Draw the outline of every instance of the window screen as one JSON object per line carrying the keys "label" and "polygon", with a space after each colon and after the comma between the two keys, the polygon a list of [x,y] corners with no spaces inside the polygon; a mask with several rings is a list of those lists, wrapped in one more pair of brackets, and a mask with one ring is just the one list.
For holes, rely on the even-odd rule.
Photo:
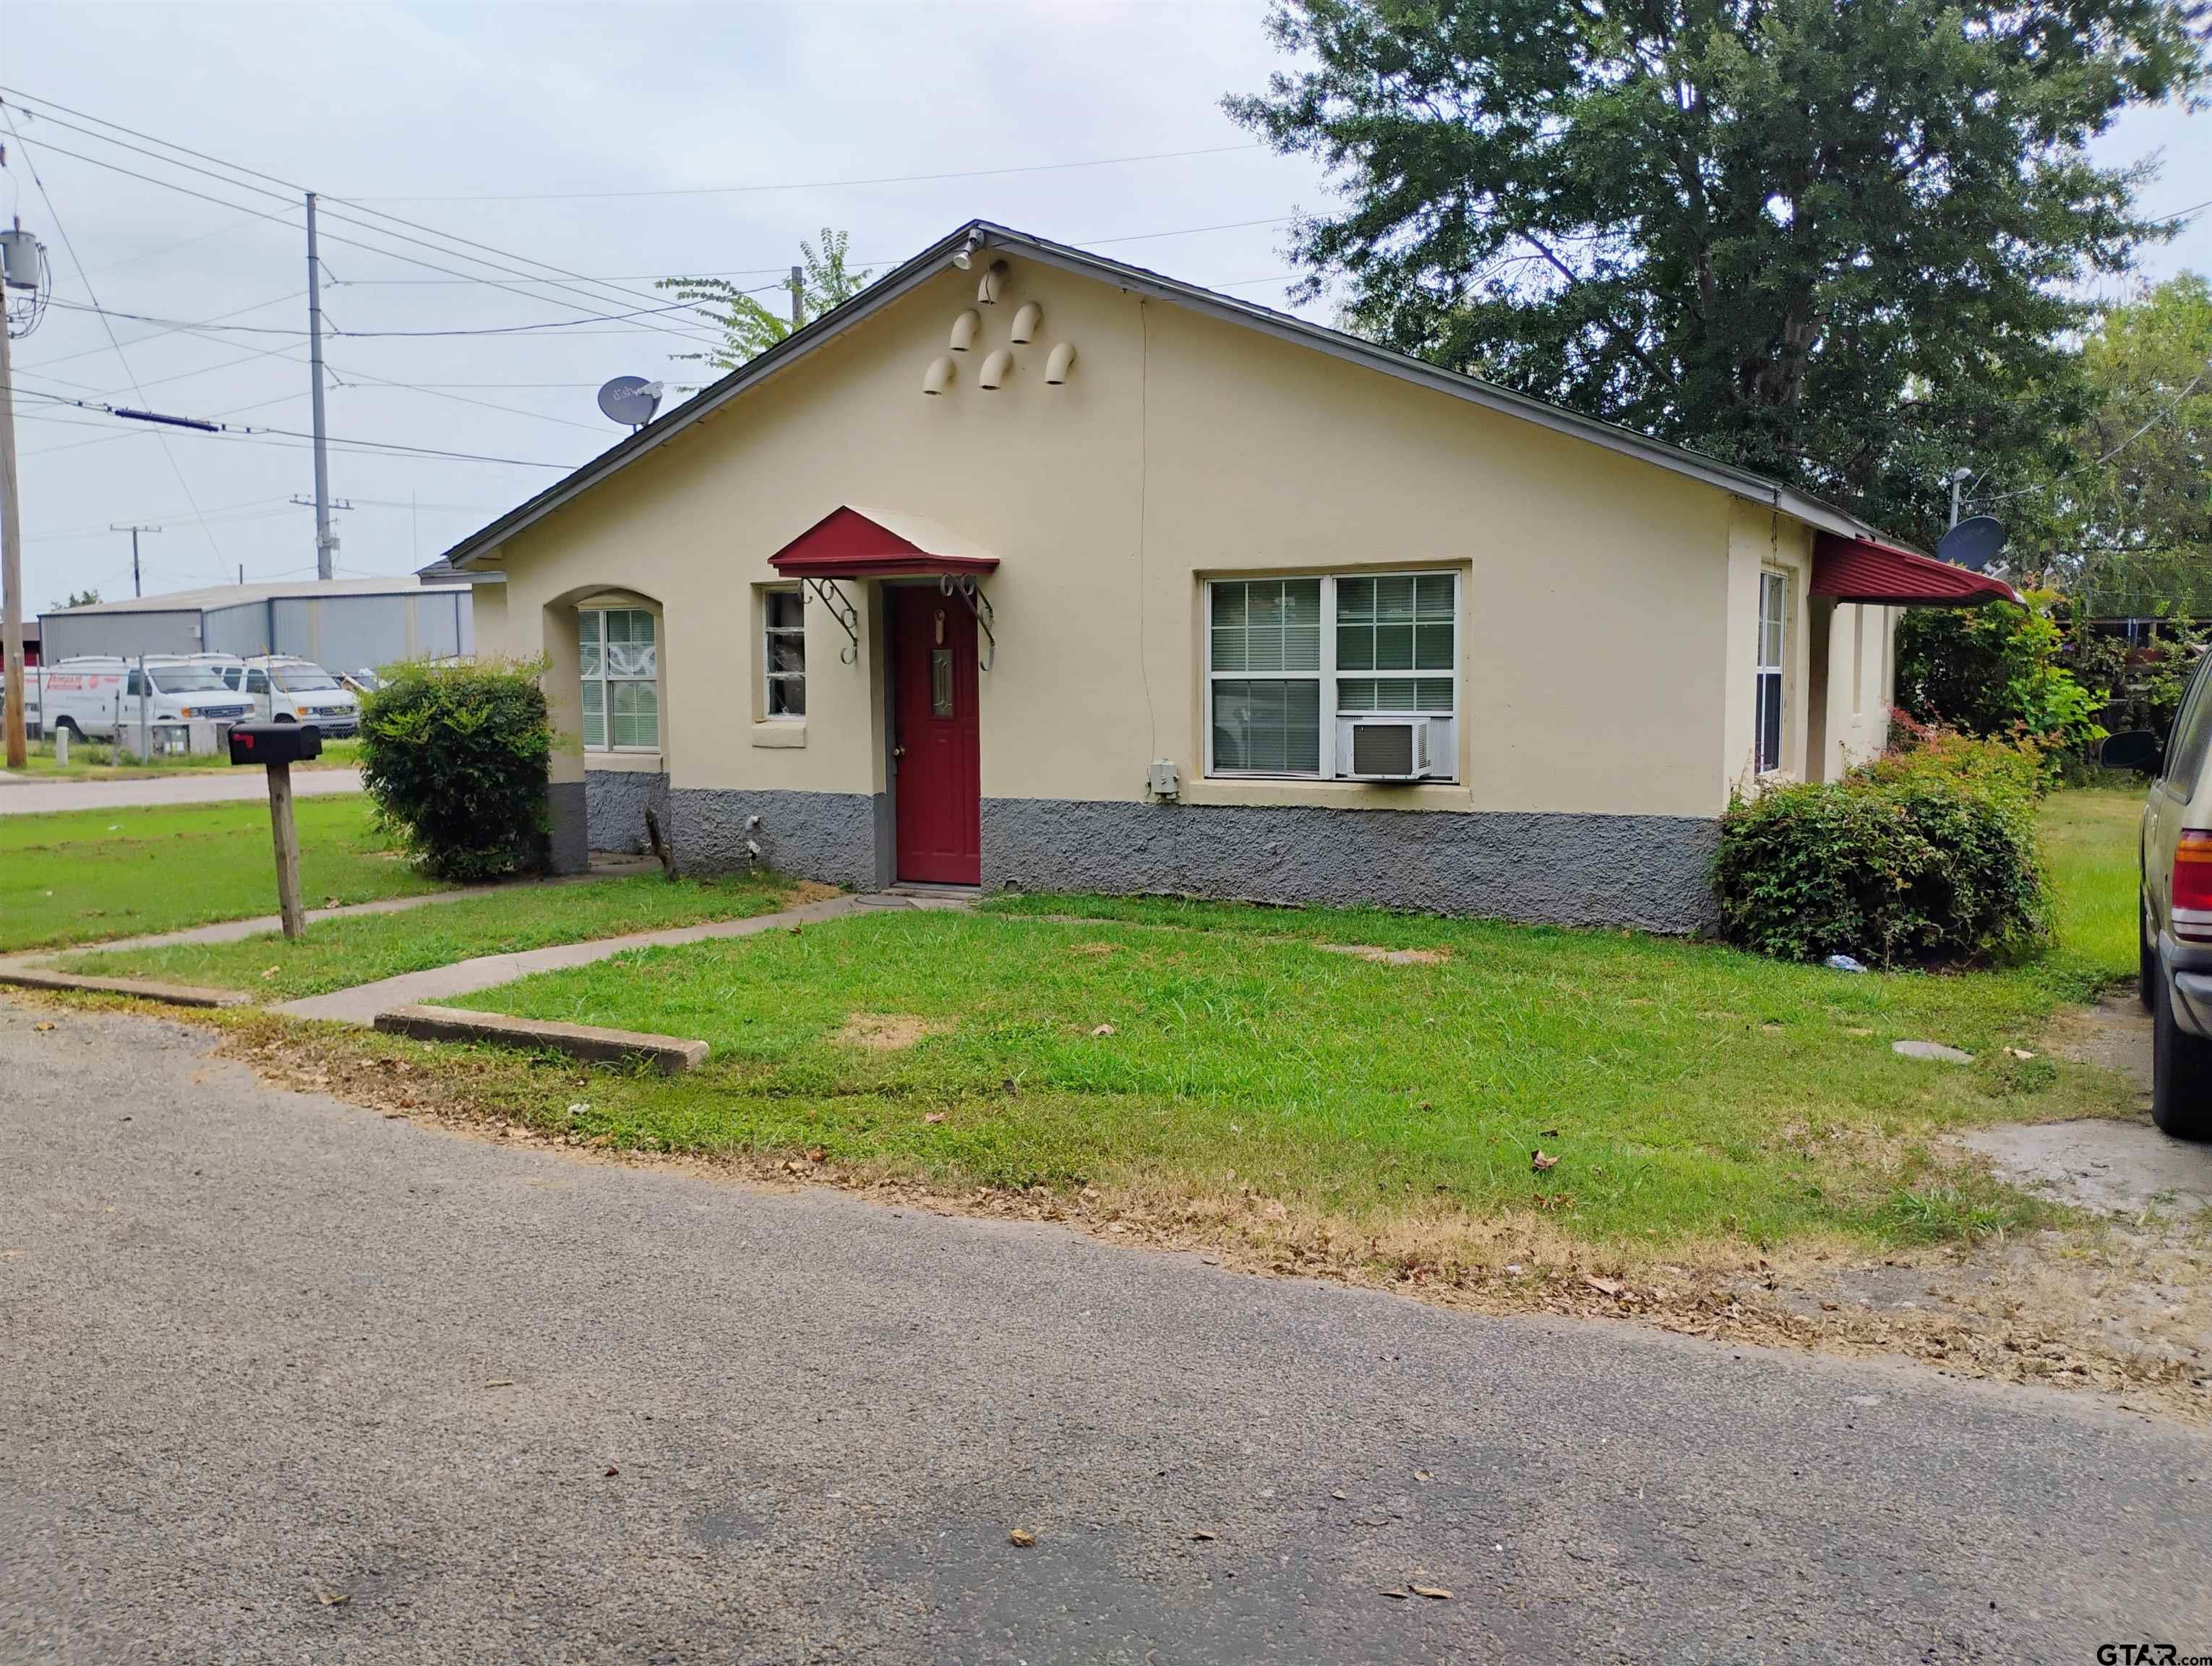
{"label": "window screen", "polygon": [[796,589],[767,591],[764,595],[766,711],[770,717],[802,717],[806,711],[804,593]]}
{"label": "window screen", "polygon": [[1316,774],[1321,766],[1322,581],[1318,578],[1223,582],[1210,586],[1210,698],[1213,766],[1219,770],[1276,774]]}
{"label": "window screen", "polygon": [[1448,572],[1214,581],[1207,587],[1207,691],[1212,772],[1316,775],[1328,769],[1337,746],[1335,717],[1381,714],[1455,718],[1459,678],[1457,575]]}
{"label": "window screen", "polygon": [[657,642],[654,616],[642,608],[580,611],[578,628],[584,745],[592,750],[653,750],[659,746]]}

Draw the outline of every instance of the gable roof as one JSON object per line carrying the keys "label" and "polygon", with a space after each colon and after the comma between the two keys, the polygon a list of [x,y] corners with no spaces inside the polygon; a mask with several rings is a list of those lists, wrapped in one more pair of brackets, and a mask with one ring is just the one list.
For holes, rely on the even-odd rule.
{"label": "gable roof", "polygon": [[1745,469],[1374,344],[1353,335],[987,221],[970,221],[865,289],[448,550],[442,559],[459,569],[682,430],[952,265],[962,251],[1008,252],[1302,345],[1593,443],[1781,510],[1816,528],[1847,538],[1875,537],[1877,529],[1815,496]]}

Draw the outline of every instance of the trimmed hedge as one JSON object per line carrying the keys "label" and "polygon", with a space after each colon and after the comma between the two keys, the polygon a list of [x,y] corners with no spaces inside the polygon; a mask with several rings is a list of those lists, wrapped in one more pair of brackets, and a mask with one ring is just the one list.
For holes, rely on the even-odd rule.
{"label": "trimmed hedge", "polygon": [[430,873],[455,881],[475,881],[545,866],[549,848],[546,797],[553,739],[546,702],[538,680],[544,666],[489,660],[455,664],[406,663],[386,670],[386,685],[363,696],[362,724],[362,778],[381,819]]}
{"label": "trimmed hedge", "polygon": [[1714,872],[1724,936],[1741,946],[1778,958],[1811,961],[1843,952],[1876,966],[1978,961],[2021,953],[2048,940],[2051,906],[2034,825],[2033,794],[1924,766],[1860,774],[1840,782],[1788,787],[1731,806],[1723,818]]}

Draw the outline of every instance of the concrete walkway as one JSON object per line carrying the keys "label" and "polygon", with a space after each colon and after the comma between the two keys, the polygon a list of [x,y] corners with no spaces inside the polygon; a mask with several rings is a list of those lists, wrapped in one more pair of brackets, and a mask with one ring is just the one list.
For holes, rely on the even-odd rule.
{"label": "concrete walkway", "polygon": [[769,915],[649,932],[474,958],[278,1005],[270,1009],[287,1016],[367,1026],[392,1008],[434,1002],[507,983],[528,976],[590,964],[635,949],[739,938],[827,921],[879,909],[965,909],[966,899],[920,896],[840,897]]}
{"label": "concrete walkway", "polygon": [[[256,768],[228,769],[197,769],[173,776],[111,781],[42,779],[0,772],[0,815],[37,813],[267,800],[266,773]],[[359,769],[349,768],[296,769],[292,778],[295,798],[359,793],[362,789]]]}

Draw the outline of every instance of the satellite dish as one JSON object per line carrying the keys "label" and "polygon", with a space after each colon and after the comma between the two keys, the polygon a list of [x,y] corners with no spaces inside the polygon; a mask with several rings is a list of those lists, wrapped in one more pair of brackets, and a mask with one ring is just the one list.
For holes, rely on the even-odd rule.
{"label": "satellite dish", "polygon": [[610,420],[635,429],[650,422],[656,412],[664,386],[631,374],[611,379],[597,392],[598,407]]}
{"label": "satellite dish", "polygon": [[1936,552],[1939,558],[1972,572],[1981,573],[2002,550],[2008,536],[2003,525],[1991,515],[1976,515],[1958,522],[1938,541]]}

